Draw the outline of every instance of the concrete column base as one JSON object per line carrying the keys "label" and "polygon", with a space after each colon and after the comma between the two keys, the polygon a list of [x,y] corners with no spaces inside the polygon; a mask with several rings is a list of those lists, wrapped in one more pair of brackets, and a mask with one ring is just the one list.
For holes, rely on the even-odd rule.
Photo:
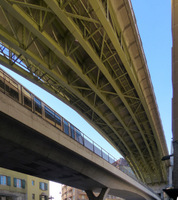
{"label": "concrete column base", "polygon": [[87,190],[85,191],[89,199],[90,200],[104,200],[106,197],[110,189],[108,188],[102,188],[101,192],[100,193],[97,197],[94,195],[93,191],[89,190]]}

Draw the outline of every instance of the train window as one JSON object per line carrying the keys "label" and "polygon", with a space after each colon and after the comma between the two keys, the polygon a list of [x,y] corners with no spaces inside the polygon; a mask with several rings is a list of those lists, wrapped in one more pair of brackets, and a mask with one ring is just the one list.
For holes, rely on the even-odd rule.
{"label": "train window", "polygon": [[38,98],[34,97],[34,105],[35,113],[36,113],[40,115],[42,114],[42,104],[40,100]]}
{"label": "train window", "polygon": [[76,139],[79,143],[84,144],[83,142],[83,138],[80,131],[77,129],[76,130]]}
{"label": "train window", "polygon": [[22,90],[23,96],[23,100],[24,106],[31,110],[32,110],[32,99],[31,95],[33,95],[24,88]]}
{"label": "train window", "polygon": [[19,101],[19,95],[18,88],[18,84],[9,78],[7,77],[5,77],[5,89],[6,93],[10,96],[15,100]]}
{"label": "train window", "polygon": [[69,134],[69,121],[68,123],[65,119],[63,120],[64,124],[64,131],[68,136]]}
{"label": "train window", "polygon": [[49,108],[46,106],[45,107],[45,115],[46,121],[47,119],[50,123],[55,124],[54,115],[54,111],[53,111]]}
{"label": "train window", "polygon": [[56,127],[61,129],[61,120],[62,122],[61,116],[60,116],[56,114],[55,115]]}
{"label": "train window", "polygon": [[23,95],[28,96],[26,97],[31,98],[32,95],[31,92],[30,92],[24,88],[22,86]]}
{"label": "train window", "polygon": [[3,75],[3,74],[0,70],[0,90],[4,92],[5,85]]}
{"label": "train window", "polygon": [[0,79],[3,79],[4,76],[2,71],[0,69]]}
{"label": "train window", "polygon": [[70,125],[70,128],[71,136],[74,140],[75,138],[75,127],[72,125]]}

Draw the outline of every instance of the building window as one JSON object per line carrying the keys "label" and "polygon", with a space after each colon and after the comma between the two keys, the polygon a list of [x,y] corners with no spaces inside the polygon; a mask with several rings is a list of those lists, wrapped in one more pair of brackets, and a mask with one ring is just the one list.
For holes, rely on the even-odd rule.
{"label": "building window", "polygon": [[34,200],[35,198],[35,194],[32,194],[32,199]]}
{"label": "building window", "polygon": [[40,189],[46,191],[44,190],[48,190],[48,184],[43,182],[40,182]]}
{"label": "building window", "polygon": [[0,185],[6,185],[10,186],[11,184],[11,177],[2,175],[0,175]]}
{"label": "building window", "polygon": [[35,185],[35,181],[33,179],[32,181],[32,185],[34,186]]}
{"label": "building window", "polygon": [[40,195],[39,198],[40,196],[39,200],[48,200],[48,196],[44,195]]}
{"label": "building window", "polygon": [[20,179],[16,178],[14,178],[14,187],[21,188],[25,188],[25,180]]}

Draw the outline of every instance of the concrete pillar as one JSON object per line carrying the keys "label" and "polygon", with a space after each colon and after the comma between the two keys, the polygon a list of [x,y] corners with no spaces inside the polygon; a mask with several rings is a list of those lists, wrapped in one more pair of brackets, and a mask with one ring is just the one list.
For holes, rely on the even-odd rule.
{"label": "concrete pillar", "polygon": [[[174,141],[173,143],[174,151],[174,160],[173,173],[173,177],[172,175],[173,181],[173,187],[177,189],[178,189],[178,141]],[[178,194],[177,195],[178,197]]]}
{"label": "concrete pillar", "polygon": [[173,140],[174,157],[173,176],[173,187],[176,189],[178,189],[178,146],[178,0],[172,0],[172,36],[173,40],[172,55],[172,77],[173,91],[172,110],[172,122]]}
{"label": "concrete pillar", "polygon": [[102,188],[102,189],[99,195],[97,196],[95,196],[91,190],[87,190],[85,191],[89,199],[90,200],[104,200],[106,197],[110,189],[108,188]]}

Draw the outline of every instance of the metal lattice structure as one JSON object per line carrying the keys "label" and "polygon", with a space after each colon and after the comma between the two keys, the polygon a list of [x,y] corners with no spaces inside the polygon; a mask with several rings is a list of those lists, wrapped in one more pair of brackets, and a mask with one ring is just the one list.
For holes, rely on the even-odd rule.
{"label": "metal lattice structure", "polygon": [[159,114],[147,68],[146,62],[142,48],[130,1],[126,0],[13,0],[0,0],[0,39],[1,43],[0,58],[0,63],[13,70],[42,87],[57,97],[77,111],[125,157],[139,179],[148,184],[161,183],[165,183],[167,179],[166,162],[160,162],[162,156],[168,154]]}

